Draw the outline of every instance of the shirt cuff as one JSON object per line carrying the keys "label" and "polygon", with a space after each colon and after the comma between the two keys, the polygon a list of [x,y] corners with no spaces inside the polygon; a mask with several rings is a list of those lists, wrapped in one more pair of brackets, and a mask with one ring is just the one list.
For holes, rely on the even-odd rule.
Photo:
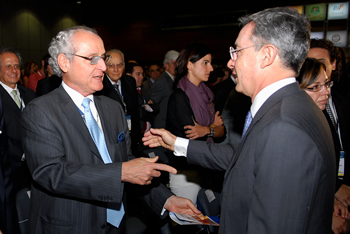
{"label": "shirt cuff", "polygon": [[174,151],[174,155],[177,156],[183,156],[187,157],[187,150],[189,142],[189,139],[178,137],[177,137],[175,142]]}

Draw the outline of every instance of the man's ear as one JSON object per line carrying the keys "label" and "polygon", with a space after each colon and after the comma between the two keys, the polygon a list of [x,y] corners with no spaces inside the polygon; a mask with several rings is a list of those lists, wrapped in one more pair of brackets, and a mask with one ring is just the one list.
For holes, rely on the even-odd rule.
{"label": "man's ear", "polygon": [[332,71],[336,70],[336,63],[337,61],[336,58],[332,64]]}
{"label": "man's ear", "polygon": [[61,54],[58,55],[57,60],[59,66],[63,72],[63,73],[67,73],[68,69],[70,65],[70,61],[68,59],[65,55],[61,53]]}
{"label": "man's ear", "polygon": [[261,68],[264,68],[273,64],[276,59],[277,55],[277,49],[274,45],[270,44],[267,44],[266,46],[265,44],[261,50],[262,54],[261,55]]}

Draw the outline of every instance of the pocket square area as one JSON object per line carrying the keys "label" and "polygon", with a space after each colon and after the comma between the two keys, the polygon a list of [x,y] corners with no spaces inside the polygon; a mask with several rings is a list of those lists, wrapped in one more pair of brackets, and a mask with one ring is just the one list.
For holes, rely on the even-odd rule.
{"label": "pocket square area", "polygon": [[119,143],[125,140],[125,137],[124,132],[121,132],[118,136],[118,143]]}

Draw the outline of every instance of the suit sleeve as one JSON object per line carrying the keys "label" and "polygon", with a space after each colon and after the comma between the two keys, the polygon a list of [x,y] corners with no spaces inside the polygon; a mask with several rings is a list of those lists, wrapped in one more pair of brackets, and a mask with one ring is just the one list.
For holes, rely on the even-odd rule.
{"label": "suit sleeve", "polygon": [[[108,164],[105,164],[94,155],[92,155],[85,142],[80,139],[73,131],[69,133],[59,130],[59,117],[50,116],[36,103],[25,107],[22,117],[22,138],[24,149],[26,153],[26,159],[34,181],[44,189],[55,194],[81,199],[113,202],[120,203],[122,200],[124,184],[121,181],[121,162]],[[73,134],[77,142],[71,142],[68,136],[62,134]],[[97,161],[92,161],[91,157],[95,157]]]}

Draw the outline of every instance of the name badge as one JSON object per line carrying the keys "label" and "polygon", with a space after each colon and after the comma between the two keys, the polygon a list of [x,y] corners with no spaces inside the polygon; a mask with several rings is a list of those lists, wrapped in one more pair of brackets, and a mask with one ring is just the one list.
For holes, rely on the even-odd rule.
{"label": "name badge", "polygon": [[345,153],[344,151],[340,151],[339,167],[338,170],[338,176],[344,176],[345,168]]}
{"label": "name badge", "polygon": [[128,127],[130,132],[131,132],[131,115],[125,115],[126,117]]}

